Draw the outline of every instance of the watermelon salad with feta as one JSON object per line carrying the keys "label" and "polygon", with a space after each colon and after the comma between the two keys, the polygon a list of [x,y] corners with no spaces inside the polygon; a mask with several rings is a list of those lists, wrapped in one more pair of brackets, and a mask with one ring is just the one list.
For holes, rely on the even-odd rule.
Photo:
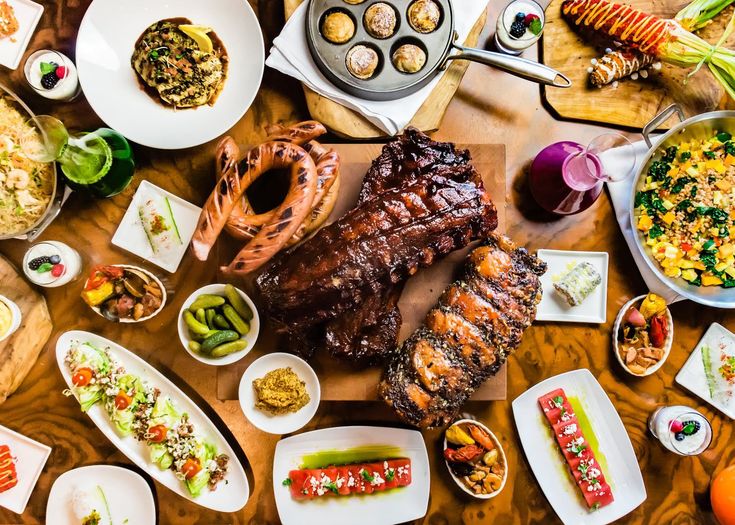
{"label": "watermelon salad with feta", "polygon": [[537,399],[544,414],[551,425],[553,432],[575,480],[590,510],[596,510],[612,503],[614,499],[611,488],[605,478],[602,469],[580,427],[579,421],[563,389],[557,389]]}

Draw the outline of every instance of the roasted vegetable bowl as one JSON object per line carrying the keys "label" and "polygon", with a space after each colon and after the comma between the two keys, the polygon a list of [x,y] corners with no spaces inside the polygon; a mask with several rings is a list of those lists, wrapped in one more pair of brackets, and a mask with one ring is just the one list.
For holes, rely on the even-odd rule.
{"label": "roasted vegetable bowl", "polygon": [[478,499],[490,499],[498,495],[504,487],[508,477],[508,464],[502,445],[493,433],[484,425],[477,421],[469,419],[462,419],[453,423],[445,432],[444,447],[444,456],[447,467],[456,484],[465,492]]}

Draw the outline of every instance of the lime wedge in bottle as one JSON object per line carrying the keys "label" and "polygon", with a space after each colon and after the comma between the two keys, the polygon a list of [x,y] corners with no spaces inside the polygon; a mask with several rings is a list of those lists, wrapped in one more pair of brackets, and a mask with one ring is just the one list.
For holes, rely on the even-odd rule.
{"label": "lime wedge in bottle", "polygon": [[197,44],[200,50],[205,53],[213,53],[213,42],[207,34],[213,30],[207,26],[187,24],[183,24],[178,26],[179,29],[194,40]]}

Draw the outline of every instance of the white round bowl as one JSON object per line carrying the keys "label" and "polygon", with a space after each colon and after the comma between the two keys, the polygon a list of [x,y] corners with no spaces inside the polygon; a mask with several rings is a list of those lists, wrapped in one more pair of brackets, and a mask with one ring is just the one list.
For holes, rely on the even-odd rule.
{"label": "white round bowl", "polygon": [[[445,459],[445,464],[451,476],[457,485],[465,492],[475,498],[480,499],[492,499],[501,493],[504,488],[508,478],[509,467],[506,455],[500,441],[488,427],[479,421],[472,419],[461,419],[453,422],[447,429],[457,424],[473,424],[483,429],[490,435],[496,446],[499,452],[499,456],[502,460],[505,466],[505,470],[500,488],[491,494],[478,494],[469,489],[461,478],[455,475],[450,468],[448,460]],[[443,450],[446,450],[448,443],[445,436],[443,443]]]}
{"label": "white round bowl", "polygon": [[20,309],[16,303],[4,296],[0,294],[0,302],[4,303],[9,309],[12,317],[11,324],[7,332],[0,337],[0,341],[3,341],[10,337],[20,326],[22,319],[22,314]]}
{"label": "white round bowl", "polygon": [[[295,355],[286,353],[272,353],[261,357],[252,363],[242,376],[239,387],[239,399],[242,410],[246,418],[257,428],[267,433],[280,435],[294,432],[305,426],[314,417],[320,402],[320,385],[317,375],[308,363]],[[256,398],[254,388],[252,384],[255,379],[261,378],[269,372],[276,369],[290,367],[304,383],[311,400],[297,412],[281,415],[273,415],[255,408]]]}
{"label": "white round bowl", "polygon": [[[135,270],[144,274],[157,283],[162,292],[161,304],[159,308],[149,315],[136,320],[131,318],[127,319],[120,318],[118,322],[123,323],[139,323],[150,319],[156,316],[164,307],[167,301],[167,292],[165,287],[158,277],[146,269],[132,265],[119,264],[108,265],[106,266],[111,266]],[[100,308],[90,306],[91,309],[100,316],[108,320],[101,312]],[[86,288],[89,279],[85,279],[84,288]]]}
{"label": "white round bowl", "polygon": [[618,313],[613,328],[612,337],[613,349],[616,357],[622,368],[629,374],[638,378],[650,376],[659,370],[668,358],[672,348],[674,331],[673,319],[667,306],[666,317],[669,328],[669,332],[667,338],[664,343],[664,354],[661,360],[656,364],[648,368],[644,374],[636,374],[631,371],[620,356],[619,347],[618,334],[624,315],[630,307],[640,303],[645,299],[646,295],[641,295],[632,299],[625,304]]}
{"label": "white round bowl", "polygon": [[179,312],[178,321],[177,325],[179,338],[183,346],[188,353],[197,360],[203,363],[216,366],[222,366],[234,363],[241,359],[251,351],[259,335],[260,323],[257,309],[252,301],[244,292],[237,288],[236,290],[244,300],[253,313],[253,318],[249,321],[250,327],[250,331],[239,339],[248,341],[248,346],[243,350],[218,358],[204,356],[190,350],[188,345],[192,338],[183,318],[183,314],[196,299],[199,295],[208,294],[224,296],[225,284],[210,284],[197,290],[188,297],[184,302]]}

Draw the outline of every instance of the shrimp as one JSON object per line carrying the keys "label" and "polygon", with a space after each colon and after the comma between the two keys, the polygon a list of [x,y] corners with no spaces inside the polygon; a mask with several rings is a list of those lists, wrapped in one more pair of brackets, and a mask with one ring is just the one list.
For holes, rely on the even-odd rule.
{"label": "shrimp", "polygon": [[9,171],[5,180],[5,185],[10,189],[24,189],[28,186],[30,179],[29,175],[25,170],[16,168]]}
{"label": "shrimp", "polygon": [[491,437],[481,428],[475,425],[468,425],[468,430],[473,439],[481,446],[486,450],[492,450],[496,447]]}

